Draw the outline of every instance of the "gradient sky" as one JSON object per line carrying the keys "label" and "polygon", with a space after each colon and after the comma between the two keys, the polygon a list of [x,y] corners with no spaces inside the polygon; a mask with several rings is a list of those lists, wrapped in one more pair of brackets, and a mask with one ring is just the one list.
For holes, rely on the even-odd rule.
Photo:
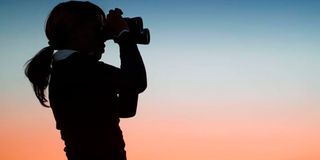
{"label": "gradient sky", "polygon": [[[212,0],[204,1],[178,0],[174,1],[164,0],[159,1],[143,0],[99,0],[93,1],[105,10],[116,7],[122,8],[127,17],[142,16],[145,26],[151,30],[151,45],[139,45],[147,69],[149,87],[140,97],[137,117],[122,120],[121,124],[127,145],[128,160],[252,160],[320,160],[320,154],[320,4],[319,0]],[[32,1],[2,0],[0,4],[0,152],[0,160],[66,160],[59,133],[55,128],[55,123],[50,109],[41,107],[33,93],[30,85],[23,73],[23,64],[44,46],[48,45],[44,32],[44,24],[49,11],[61,1],[51,0]],[[107,42],[107,52],[101,60],[119,67],[118,47],[112,42]]]}

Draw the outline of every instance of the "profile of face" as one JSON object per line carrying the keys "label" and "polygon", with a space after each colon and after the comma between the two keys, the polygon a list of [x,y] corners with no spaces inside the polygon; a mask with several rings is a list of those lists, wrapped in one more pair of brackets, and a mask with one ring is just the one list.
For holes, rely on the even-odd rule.
{"label": "profile of face", "polygon": [[106,22],[104,13],[102,9],[95,5],[89,2],[75,1],[69,1],[67,2],[61,3],[54,8],[51,12],[47,20],[46,27],[46,34],[50,45],[55,49],[72,49],[82,53],[94,56],[98,59],[100,59],[105,47],[104,43],[106,40],[104,34],[104,30]]}
{"label": "profile of face", "polygon": [[102,54],[104,53],[105,44],[103,43],[107,40],[103,37],[105,25],[104,15],[98,15],[96,18],[91,21],[89,21],[74,29],[74,33],[72,37],[70,43],[69,41],[71,48],[83,53],[87,53],[100,59]]}

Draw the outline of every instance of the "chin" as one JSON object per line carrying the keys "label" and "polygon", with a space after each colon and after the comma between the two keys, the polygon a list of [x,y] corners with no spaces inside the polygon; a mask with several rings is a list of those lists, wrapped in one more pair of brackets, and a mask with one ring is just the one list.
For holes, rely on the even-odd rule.
{"label": "chin", "polygon": [[103,57],[100,55],[98,57],[97,55],[97,60],[99,60]]}
{"label": "chin", "polygon": [[98,57],[100,60],[102,57],[102,53],[103,55],[104,51],[103,49],[102,52],[97,52],[99,53],[95,56]]}
{"label": "chin", "polygon": [[96,50],[96,53],[99,54],[103,54],[105,51],[104,47],[102,48],[100,48]]}

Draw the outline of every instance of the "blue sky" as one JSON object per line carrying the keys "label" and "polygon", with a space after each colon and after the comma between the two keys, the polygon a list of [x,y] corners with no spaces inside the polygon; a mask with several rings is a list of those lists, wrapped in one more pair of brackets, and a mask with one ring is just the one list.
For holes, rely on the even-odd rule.
{"label": "blue sky", "polygon": [[[144,20],[145,26],[151,30],[151,44],[146,46],[140,46],[148,71],[150,92],[161,97],[166,97],[165,94],[181,95],[188,94],[185,90],[208,93],[203,97],[210,97],[213,91],[228,93],[236,89],[240,92],[251,88],[253,94],[264,88],[270,92],[274,92],[270,88],[283,88],[283,96],[293,94],[290,90],[298,91],[305,89],[316,94],[320,92],[320,87],[318,82],[320,78],[319,69],[320,16],[320,1],[314,1],[283,0],[277,1],[256,1],[250,0],[238,1],[234,0],[224,1],[220,0],[206,1],[119,1],[113,0],[111,1],[91,1],[102,7],[106,12],[110,8],[118,7],[123,9],[127,17],[141,16]],[[45,20],[52,7],[62,1],[2,1],[0,8],[1,28],[0,32],[1,54],[1,98],[9,96],[5,92],[15,93],[18,89],[22,93],[29,93],[26,80],[23,76],[23,64],[40,49],[46,46],[47,41],[44,35],[44,28]],[[117,48],[112,42],[108,42],[107,52],[102,60],[118,66],[119,62]]]}
{"label": "blue sky", "polygon": [[[223,82],[227,82],[244,87],[249,86],[254,88],[264,85],[258,80],[271,78],[267,85],[273,86],[292,85],[311,85],[316,88],[316,92],[320,91],[318,82],[319,78],[319,50],[320,20],[319,1],[285,0],[275,1],[256,1],[250,0],[238,1],[234,0],[224,1],[220,0],[206,1],[127,1],[92,1],[105,9],[116,7],[122,8],[127,17],[142,16],[146,25],[151,31],[151,44],[147,46],[139,46],[145,59],[148,70],[151,87],[160,88],[171,86],[185,88],[191,87],[206,90],[210,86],[218,85],[222,88],[227,87]],[[9,91],[20,85],[26,80],[22,77],[23,63],[43,47],[47,45],[47,41],[44,35],[44,26],[45,20],[52,7],[61,1],[7,1],[1,1],[0,11],[1,25],[0,36],[1,50],[1,88]],[[116,45],[108,42],[107,54],[102,59],[108,62],[119,65]],[[180,88],[167,88],[176,91]]]}

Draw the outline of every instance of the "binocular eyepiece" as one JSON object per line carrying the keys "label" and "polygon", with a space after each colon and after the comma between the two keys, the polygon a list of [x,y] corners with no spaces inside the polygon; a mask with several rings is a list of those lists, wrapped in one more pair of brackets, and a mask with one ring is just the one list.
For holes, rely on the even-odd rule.
{"label": "binocular eyepiece", "polygon": [[[141,17],[136,17],[130,18],[126,17],[124,19],[128,25],[130,32],[134,40],[137,44],[142,44],[146,45],[150,43],[150,33],[149,29],[145,28],[143,28],[143,21]],[[113,39],[113,37],[112,36],[107,34],[106,37],[106,39]]]}

